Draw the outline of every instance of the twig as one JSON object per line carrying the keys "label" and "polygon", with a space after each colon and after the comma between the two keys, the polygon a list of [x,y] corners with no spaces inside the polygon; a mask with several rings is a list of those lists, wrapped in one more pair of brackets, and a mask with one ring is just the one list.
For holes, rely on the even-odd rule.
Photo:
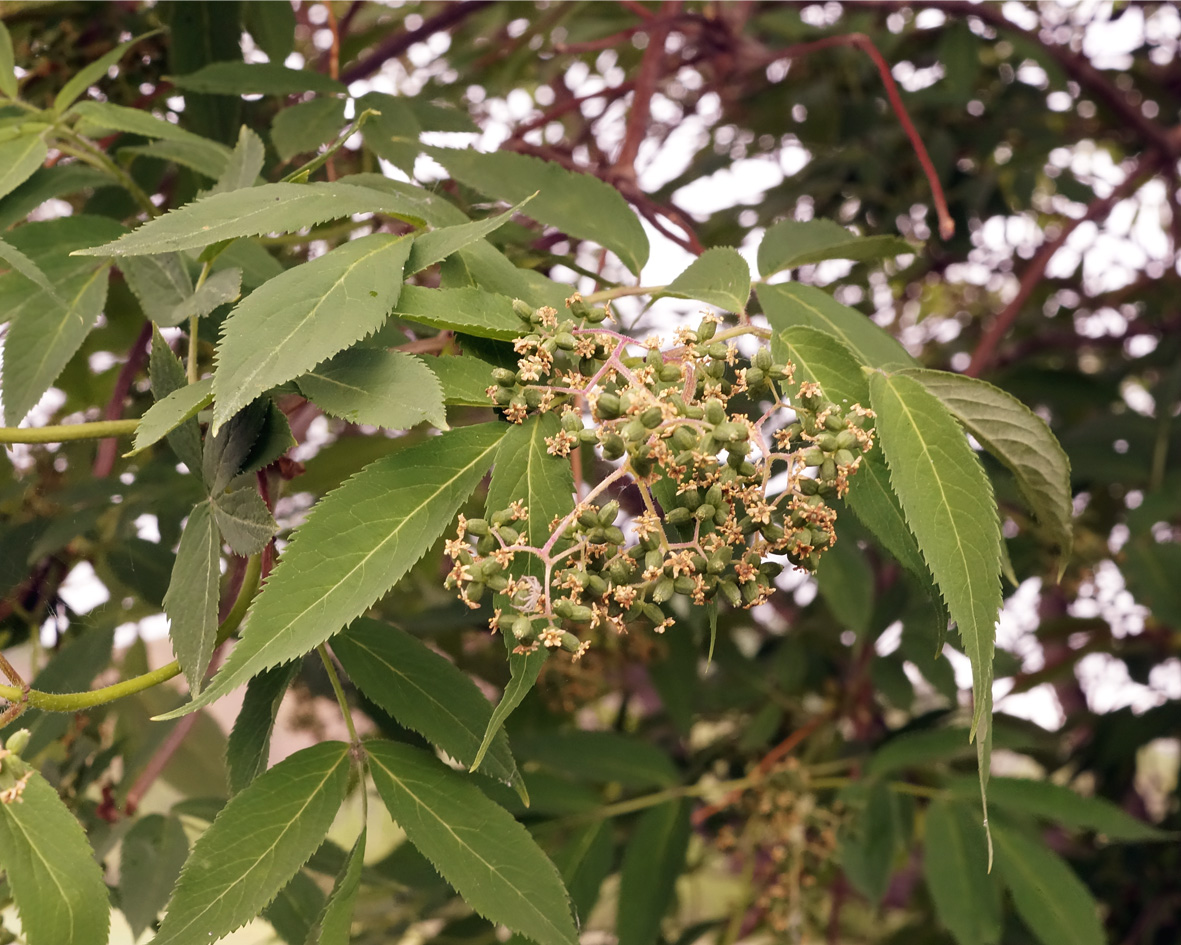
{"label": "twig", "polygon": [[453,2],[436,15],[426,20],[416,29],[392,35],[376,47],[370,54],[359,59],[340,73],[340,80],[347,84],[367,76],[378,70],[386,61],[400,55],[416,42],[422,41],[434,34],[455,25],[480,10],[491,5],[492,0],[463,0],[463,2]]}
{"label": "twig", "polygon": [[1106,216],[1117,203],[1133,194],[1161,166],[1160,152],[1152,152],[1127,174],[1124,181],[1106,197],[1093,200],[1082,217],[1065,222],[1056,238],[1042,246],[1022,275],[1017,293],[983,334],[964,373],[971,377],[978,377],[991,366],[999,343],[1009,330],[1044,275],[1048,263],[1080,224]]}
{"label": "twig", "polygon": [[54,443],[129,435],[135,432],[139,424],[140,420],[116,420],[37,427],[0,427],[0,444],[31,444]]}
{"label": "twig", "polygon": [[665,0],[662,6],[662,24],[648,30],[648,44],[644,51],[635,83],[635,88],[624,139],[613,169],[616,174],[625,179],[634,181],[636,176],[634,164],[647,130],[651,99],[660,78],[666,39],[669,31],[668,18],[680,11],[680,0]]}
{"label": "twig", "polygon": [[[120,371],[103,414],[103,419],[108,422],[119,420],[132,383],[146,361],[148,356],[152,327],[150,322],[145,322],[130,351],[127,359]],[[117,456],[117,440],[113,437],[104,439],[99,444],[92,470],[93,478],[104,478],[112,472]]]}

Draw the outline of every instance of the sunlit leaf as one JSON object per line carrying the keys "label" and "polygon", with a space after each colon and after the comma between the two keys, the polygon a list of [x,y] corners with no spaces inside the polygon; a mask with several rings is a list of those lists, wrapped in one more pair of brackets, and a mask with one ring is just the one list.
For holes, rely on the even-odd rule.
{"label": "sunlit leaf", "polygon": [[513,340],[523,332],[523,323],[512,310],[512,298],[475,288],[432,289],[406,285],[395,304],[395,311],[399,316],[437,328],[463,332],[474,336],[504,340]]}
{"label": "sunlit leaf", "polygon": [[750,292],[751,276],[749,267],[745,259],[733,248],[711,248],[690,264],[661,294],[681,298],[698,300],[730,312],[741,313],[745,311]]}
{"label": "sunlit leaf", "polygon": [[442,385],[420,358],[405,353],[371,348],[357,347],[346,350],[319,364],[295,380],[302,394],[329,414],[355,423],[370,424],[391,429],[405,429],[425,421],[441,428],[447,428]]}
{"label": "sunlit leaf", "polygon": [[803,221],[788,219],[775,224],[768,229],[759,246],[758,263],[761,276],[765,278],[782,270],[834,259],[865,261],[889,258],[902,254],[914,254],[915,248],[900,238],[891,236],[858,236],[833,221],[822,219]]}

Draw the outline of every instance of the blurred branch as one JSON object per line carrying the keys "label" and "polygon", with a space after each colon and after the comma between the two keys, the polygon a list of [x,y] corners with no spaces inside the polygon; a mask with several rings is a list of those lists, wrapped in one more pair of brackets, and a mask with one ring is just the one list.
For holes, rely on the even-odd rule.
{"label": "blurred branch", "polygon": [[644,51],[635,82],[635,90],[627,123],[625,136],[619,153],[614,163],[614,171],[622,178],[635,181],[635,161],[648,128],[651,99],[660,78],[666,39],[670,29],[670,18],[679,12],[680,0],[665,0],[662,6],[662,16],[658,25],[651,25],[647,31],[648,43]]}
{"label": "blurred branch", "polygon": [[425,40],[435,33],[456,25],[480,10],[491,5],[492,0],[457,0],[444,8],[441,12],[426,20],[416,29],[394,34],[379,44],[371,53],[362,57],[341,71],[340,78],[346,85],[378,71],[385,62],[399,56],[416,43]]}
{"label": "blurred branch", "polygon": [[[152,333],[152,324],[146,321],[131,348],[126,361],[118,374],[110,397],[103,413],[103,421],[114,422],[120,419],[132,382],[147,361]],[[104,478],[112,472],[117,455],[117,440],[112,437],[102,440],[99,444],[92,470],[94,478]]]}

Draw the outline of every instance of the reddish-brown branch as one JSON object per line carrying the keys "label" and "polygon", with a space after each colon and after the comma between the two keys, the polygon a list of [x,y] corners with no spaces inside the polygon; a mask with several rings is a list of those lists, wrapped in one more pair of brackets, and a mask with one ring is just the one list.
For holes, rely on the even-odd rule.
{"label": "reddish-brown branch", "polygon": [[572,111],[580,109],[584,103],[600,98],[605,98],[612,101],[621,97],[634,89],[635,85],[634,81],[629,80],[618,85],[577,98],[571,98],[559,104],[548,110],[540,116],[518,127],[514,132],[514,137],[519,138],[530,132],[542,127],[562,116]]}
{"label": "reddish-brown branch", "polygon": [[832,47],[849,46],[860,49],[867,54],[879,72],[888,100],[911,144],[932,190],[932,197],[939,222],[939,234],[946,241],[954,235],[955,225],[949,211],[938,175],[920,135],[909,116],[888,63],[868,36],[861,33],[851,33],[794,45],[771,53],[762,60],[763,68],[771,62],[783,59],[793,59]]}
{"label": "reddish-brown branch", "polygon": [[625,179],[636,180],[635,161],[647,131],[651,99],[661,75],[664,57],[665,41],[670,28],[667,21],[680,11],[680,0],[665,0],[662,6],[662,22],[658,25],[648,29],[648,44],[644,51],[635,83],[635,89],[623,143],[614,164],[615,173]]}
{"label": "reddish-brown branch", "polygon": [[385,62],[400,55],[416,42],[424,41],[435,33],[456,25],[480,10],[491,5],[492,0],[458,0],[446,6],[440,13],[427,19],[416,29],[392,35],[378,45],[372,52],[356,61],[341,72],[340,79],[346,84],[367,76],[378,70]]}
{"label": "reddish-brown branch", "polygon": [[328,24],[332,37],[332,42],[328,54],[328,70],[330,78],[335,80],[339,79],[340,65],[340,44],[341,36],[339,24],[331,3],[325,5]]}
{"label": "reddish-brown branch", "polygon": [[1017,293],[985,331],[973,353],[971,361],[964,374],[977,378],[991,366],[1000,342],[1008,332],[1043,277],[1049,262],[1077,227],[1083,223],[1105,217],[1118,202],[1132,195],[1141,186],[1145,179],[1158,171],[1162,162],[1158,152],[1153,152],[1128,174],[1124,181],[1106,197],[1093,200],[1082,217],[1065,222],[1056,237],[1042,246],[1022,275]]}
{"label": "reddish-brown branch", "polygon": [[[120,418],[133,381],[147,360],[151,336],[151,324],[146,322],[131,349],[127,359],[119,373],[110,398],[103,412],[103,420],[116,420]],[[117,438],[108,438],[99,442],[92,471],[94,478],[104,478],[111,473],[117,456],[118,444]]]}
{"label": "reddish-brown branch", "polygon": [[645,19],[650,19],[656,16],[656,14],[642,5],[638,0],[619,0],[619,5],[640,16]]}

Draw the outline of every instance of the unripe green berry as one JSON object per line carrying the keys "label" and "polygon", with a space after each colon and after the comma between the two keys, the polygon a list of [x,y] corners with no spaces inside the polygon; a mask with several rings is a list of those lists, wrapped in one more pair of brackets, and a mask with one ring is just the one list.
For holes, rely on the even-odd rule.
{"label": "unripe green berry", "polygon": [[625,444],[623,439],[618,434],[610,433],[603,437],[602,442],[604,457],[609,460],[619,459],[625,453]]}
{"label": "unripe green berry", "polygon": [[830,413],[825,420],[825,428],[832,433],[838,433],[847,429],[846,425],[842,417],[835,413]]}
{"label": "unripe green berry", "polygon": [[718,588],[723,596],[732,607],[741,607],[743,603],[743,596],[737,585],[730,579],[720,581]]}
{"label": "unripe green berry", "polygon": [[695,333],[698,341],[703,342],[707,342],[713,338],[717,329],[717,323],[711,320],[701,322]]}
{"label": "unripe green berry", "polygon": [[592,595],[601,596],[608,590],[607,582],[597,574],[589,574],[587,581],[587,589]]}
{"label": "unripe green berry", "polygon": [[809,496],[815,496],[818,490],[818,483],[813,478],[801,478],[799,481],[799,491],[802,495]]}
{"label": "unripe green berry", "polygon": [[478,537],[481,537],[489,534],[489,524],[485,519],[481,518],[466,519],[466,528],[467,532]]}
{"label": "unripe green berry", "polygon": [[854,454],[849,449],[838,449],[833,457],[834,462],[839,466],[850,466],[855,460]]}
{"label": "unripe green berry", "polygon": [[575,337],[569,332],[564,331],[558,333],[555,337],[556,346],[565,351],[570,351],[575,347],[576,341]]}
{"label": "unripe green berry", "polygon": [[543,396],[542,390],[536,387],[527,387],[524,392],[524,399],[527,406],[531,409],[536,409],[540,406]]}
{"label": "unripe green berry", "polygon": [[663,414],[659,406],[652,406],[644,411],[640,416],[641,423],[648,429],[653,429],[659,425],[663,419]]}
{"label": "unripe green berry", "polygon": [[619,513],[620,509],[620,503],[616,500],[610,500],[599,512],[599,523],[605,526],[613,524]]}
{"label": "unripe green berry", "polygon": [[815,440],[817,447],[827,453],[835,452],[838,448],[836,435],[830,433],[823,433]]}
{"label": "unripe green berry", "polygon": [[671,577],[665,576],[658,580],[652,594],[652,600],[657,603],[663,603],[670,599],[675,591],[675,582]]}
{"label": "unripe green berry", "polygon": [[514,527],[507,525],[503,525],[496,528],[496,533],[505,544],[511,545],[517,541],[520,533]]}
{"label": "unripe green berry", "polygon": [[495,539],[490,533],[480,537],[476,544],[476,549],[479,554],[486,555],[494,551],[498,546]]}
{"label": "unripe green berry", "polygon": [[831,480],[836,477],[836,465],[833,459],[827,457],[821,465],[820,476],[821,481]]}
{"label": "unripe green berry", "polygon": [[691,517],[691,513],[688,508],[680,507],[674,507],[665,515],[665,520],[671,524],[678,525],[689,521]]}
{"label": "unripe green berry", "polygon": [[561,426],[566,432],[576,433],[580,432],[584,427],[582,418],[577,412],[567,412],[562,415],[561,420]]}
{"label": "unripe green berry", "polygon": [[682,575],[674,579],[674,588],[675,592],[687,596],[693,594],[696,588],[696,585],[692,578],[686,575]]}
{"label": "unripe green berry", "polygon": [[769,349],[765,347],[760,347],[755,353],[752,363],[756,369],[765,372],[771,368],[773,361],[771,353]]}
{"label": "unripe green berry", "polygon": [[658,624],[662,622],[664,618],[664,612],[655,604],[647,603],[643,605],[643,615],[654,624]]}
{"label": "unripe green berry", "polygon": [[596,444],[599,440],[599,434],[597,430],[593,428],[586,427],[579,430],[577,434],[581,444]]}
{"label": "unripe green berry", "polygon": [[532,620],[528,617],[524,615],[519,615],[514,620],[511,626],[511,631],[515,639],[521,642],[532,639],[533,631]]}
{"label": "unripe green berry", "polygon": [[32,736],[29,729],[20,729],[9,737],[4,745],[6,749],[16,755],[19,755],[28,745]]}
{"label": "unripe green berry", "polygon": [[521,299],[514,299],[512,303],[512,310],[524,321],[529,322],[533,319],[534,309]]}
{"label": "unripe green berry", "polygon": [[596,414],[600,419],[611,420],[618,418],[621,412],[621,405],[619,396],[611,392],[604,392],[599,396],[596,407]]}
{"label": "unripe green berry", "polygon": [[710,357],[716,360],[723,360],[727,358],[729,353],[727,345],[723,342],[718,341],[711,344],[708,348],[708,353]]}
{"label": "unripe green berry", "polygon": [[675,364],[666,364],[657,371],[659,380],[666,383],[674,383],[682,379],[682,375],[681,368]]}
{"label": "unripe green berry", "polygon": [[705,365],[704,370],[706,375],[712,379],[719,380],[725,376],[727,366],[725,361],[721,360],[714,360]]}
{"label": "unripe green berry", "polygon": [[806,466],[811,467],[820,466],[825,462],[826,458],[822,450],[814,447],[806,450],[803,454],[803,460]]}
{"label": "unripe green berry", "polygon": [[624,543],[626,539],[622,529],[614,525],[609,525],[604,530],[604,535],[606,542],[616,545],[620,545]]}
{"label": "unripe green berry", "polygon": [[726,422],[726,415],[724,407],[721,402],[715,398],[710,398],[705,405],[705,418],[709,423],[717,425]]}
{"label": "unripe green berry", "polygon": [[766,376],[763,370],[753,367],[746,370],[745,379],[749,389],[756,390],[762,387],[766,381]]}
{"label": "unripe green berry", "polygon": [[716,483],[709,488],[705,494],[704,501],[715,506],[719,506],[724,501],[724,494],[720,485]]}
{"label": "unripe green berry", "polygon": [[482,597],[486,588],[485,584],[479,581],[470,583],[467,587],[466,592],[467,598],[473,602],[478,602]]}
{"label": "unripe green berry", "polygon": [[515,398],[515,394],[512,389],[504,387],[498,387],[493,394],[493,399],[496,404],[500,406],[508,406]]}
{"label": "unripe green berry", "polygon": [[495,368],[492,372],[492,377],[498,385],[505,387],[510,387],[516,384],[518,379],[516,372],[505,368]]}
{"label": "unripe green berry", "polygon": [[702,503],[694,512],[695,518],[700,522],[704,523],[713,520],[717,510],[712,504],[706,503]]}

